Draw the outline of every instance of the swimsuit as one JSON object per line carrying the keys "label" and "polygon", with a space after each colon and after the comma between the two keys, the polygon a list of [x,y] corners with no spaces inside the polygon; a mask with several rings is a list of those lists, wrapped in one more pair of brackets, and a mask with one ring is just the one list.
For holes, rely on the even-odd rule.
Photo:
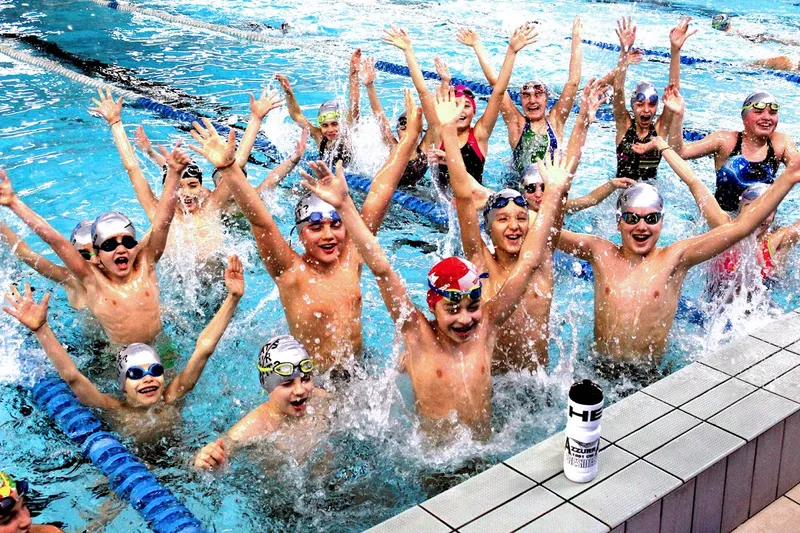
{"label": "swimsuit", "polygon": [[398,185],[401,188],[413,188],[422,180],[428,168],[428,163],[426,158],[418,146],[416,150],[417,154],[416,159],[409,160]]}
{"label": "swimsuit", "polygon": [[[474,134],[474,128],[470,127],[467,143],[460,149],[466,170],[477,182],[482,184],[482,178],[485,162],[485,156],[483,155],[477,140]],[[448,168],[446,164],[440,164],[438,168],[437,182],[441,191],[450,191],[449,176]],[[439,150],[444,150],[443,142]]]}
{"label": "swimsuit", "polygon": [[551,158],[558,147],[558,141],[553,129],[546,119],[545,122],[547,129],[546,133],[541,134],[534,132],[531,126],[531,122],[526,116],[525,124],[517,144],[513,150],[512,157],[512,161],[513,167],[520,176],[529,164],[535,163],[537,159],[544,159],[545,154],[549,154]]}
{"label": "swimsuit", "polygon": [[742,153],[742,146],[743,132],[739,132],[736,144],[729,157],[716,173],[716,179],[717,187],[715,196],[721,208],[726,211],[734,211],[738,209],[741,194],[749,186],[756,183],[765,183],[769,184],[773,182],[777,173],[779,163],[776,157],[771,140],[767,137],[767,155],[762,161],[754,162],[747,160]]}
{"label": "swimsuit", "polygon": [[341,160],[344,167],[346,167],[351,163],[352,155],[343,136],[331,142],[328,138],[323,136],[319,144],[319,153],[320,159],[324,161],[329,167],[335,171],[335,166],[337,162]]}
{"label": "swimsuit", "polygon": [[653,149],[640,155],[633,151],[633,143],[646,143],[658,135],[653,125],[651,125],[647,134],[643,139],[638,139],[636,132],[636,128],[634,123],[626,132],[623,138],[616,149],[617,159],[617,178],[629,178],[637,181],[648,180],[652,180],[656,178],[657,170],[661,160],[661,154],[658,149]]}
{"label": "swimsuit", "polygon": [[[742,250],[740,245],[736,245],[721,254],[711,262],[709,272],[709,289],[712,294],[716,294],[724,286],[723,284],[732,280],[735,276],[742,259]],[[760,267],[760,274],[765,285],[768,289],[775,278],[775,266],[773,258],[774,252],[767,236],[762,240],[756,256],[756,261]]]}

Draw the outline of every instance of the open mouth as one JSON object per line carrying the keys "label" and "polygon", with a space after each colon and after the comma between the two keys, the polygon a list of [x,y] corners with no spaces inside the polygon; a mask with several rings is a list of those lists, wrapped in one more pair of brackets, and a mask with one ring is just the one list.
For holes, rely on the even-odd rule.
{"label": "open mouth", "polygon": [[640,234],[633,234],[632,236],[633,240],[639,243],[642,243],[647,241],[650,237],[650,235]]}
{"label": "open mouth", "polygon": [[531,112],[537,111],[541,108],[539,104],[531,104],[527,106],[526,107],[526,111]]}
{"label": "open mouth", "polygon": [[328,244],[324,244],[319,247],[327,253],[331,253],[336,250],[337,244],[335,243],[332,243]]}
{"label": "open mouth", "polygon": [[505,236],[506,239],[513,242],[517,242],[521,240],[522,239],[522,235],[520,234],[516,235],[509,235]]}
{"label": "open mouth", "polygon": [[307,397],[293,401],[290,401],[290,403],[295,410],[300,410],[305,408],[305,404],[306,404],[308,400],[308,397]]}
{"label": "open mouth", "polygon": [[451,326],[451,330],[460,338],[465,338],[469,337],[472,331],[474,330],[477,323],[473,321],[470,325],[466,326]]}
{"label": "open mouth", "polygon": [[652,115],[644,115],[640,116],[640,121],[643,123],[648,123],[651,121],[652,117]]}
{"label": "open mouth", "polygon": [[152,397],[159,390],[159,386],[146,386],[148,387],[144,387],[138,391],[138,393],[144,396]]}
{"label": "open mouth", "polygon": [[763,128],[768,128],[772,127],[772,122],[770,121],[759,121],[758,123],[757,121],[757,126]]}
{"label": "open mouth", "polygon": [[115,265],[124,266],[122,265],[127,266],[129,262],[128,258],[126,257],[118,257],[114,259],[114,263]]}

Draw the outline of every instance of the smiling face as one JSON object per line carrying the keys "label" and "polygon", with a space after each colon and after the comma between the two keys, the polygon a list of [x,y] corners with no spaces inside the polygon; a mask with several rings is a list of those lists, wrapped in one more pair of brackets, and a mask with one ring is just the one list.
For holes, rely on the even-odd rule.
{"label": "smiling face", "polygon": [[[124,389],[125,397],[128,403],[134,406],[143,406],[148,407],[154,405],[161,398],[164,388],[164,384],[165,380],[163,375],[156,377],[148,374],[141,379],[137,380],[126,378]],[[140,369],[147,370],[147,367]]]}
{"label": "smiling face", "polygon": [[527,119],[533,122],[539,121],[543,119],[545,115],[547,102],[547,93],[544,87],[537,86],[526,90],[520,94],[523,113]]}
{"label": "smiling face", "polygon": [[658,109],[658,102],[652,102],[648,99],[645,100],[635,102],[632,106],[634,120],[638,129],[643,130],[648,130],[654,123],[655,119],[655,115]]}
{"label": "smiling face", "polygon": [[527,209],[510,201],[506,206],[495,211],[495,215],[490,228],[490,237],[495,247],[509,254],[518,254],[522,245],[523,240],[527,234],[529,225]]}
{"label": "smiling face", "polygon": [[330,141],[334,141],[338,138],[339,134],[339,120],[328,120],[319,125],[322,135]]}
{"label": "smiling face", "polygon": [[18,499],[16,504],[8,514],[0,515],[0,533],[24,533],[28,532],[32,524],[31,520],[30,513],[25,503],[25,496],[23,495]]}
{"label": "smiling face", "polygon": [[621,219],[618,223],[618,227],[621,233],[622,239],[622,247],[627,250],[639,255],[646,255],[653,251],[660,236],[663,222],[663,217],[655,225],[648,225],[643,217],[652,213],[658,213],[658,211],[651,208],[641,207],[630,207],[625,212],[633,213],[641,217],[636,224],[629,224]]}
{"label": "smiling face", "polygon": [[[529,205],[529,208],[535,212],[538,212],[541,206],[544,192],[544,183],[536,183],[525,186],[524,191],[524,195]],[[533,192],[529,192],[529,190],[533,190]]]}
{"label": "smiling face", "polygon": [[464,108],[456,123],[456,127],[458,131],[463,131],[469,129],[475,116],[475,109],[472,105],[469,99],[464,99],[466,100]]}
{"label": "smiling face", "polygon": [[270,393],[269,401],[274,403],[275,407],[284,415],[292,417],[301,417],[306,414],[308,403],[311,398],[313,391],[313,378],[311,374],[304,374],[291,380],[285,381],[276,386]]}
{"label": "smiling face", "polygon": [[473,301],[465,297],[458,304],[443,298],[436,303],[433,310],[437,327],[446,337],[456,343],[467,342],[473,338],[482,316],[481,301],[477,300]]}
{"label": "smiling face", "polygon": [[304,226],[300,232],[300,239],[305,249],[306,255],[322,264],[332,264],[339,258],[346,238],[346,232],[344,226],[340,221],[337,222],[326,220],[319,223],[309,223]]}
{"label": "smiling face", "polygon": [[745,132],[760,137],[768,137],[776,130],[778,123],[778,112],[768,107],[762,110],[751,109],[746,112],[742,120]]}
{"label": "smiling face", "polygon": [[138,245],[131,249],[126,248],[122,243],[123,238],[133,239],[127,234],[119,234],[111,237],[104,242],[116,242],[117,244],[113,251],[105,251],[99,247],[96,251],[96,258],[103,268],[111,275],[120,278],[126,278],[132,271],[132,267],[139,250]]}
{"label": "smiling face", "polygon": [[177,209],[182,210],[186,213],[193,214],[199,210],[203,202],[208,196],[210,192],[207,188],[202,186],[201,182],[198,178],[190,177],[192,178],[181,179],[178,192],[180,199]]}

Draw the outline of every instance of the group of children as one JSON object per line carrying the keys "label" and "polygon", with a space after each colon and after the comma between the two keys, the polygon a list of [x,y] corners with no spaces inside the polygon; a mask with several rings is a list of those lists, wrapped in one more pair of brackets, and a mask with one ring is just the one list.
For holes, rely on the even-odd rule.
{"label": "group of children", "polygon": [[[404,110],[393,132],[375,91],[375,64],[356,50],[350,64],[350,105],[346,114],[334,100],[321,105],[315,125],[303,115],[288,78],[277,74],[291,118],[304,129],[297,150],[255,187],[244,170],[265,115],[283,103],[277,92],[250,95],[251,119],[238,144],[234,130],[222,137],[209,120],[194,124],[192,149],[214,167],[212,191],[204,185],[204,173],[178,142],[172,151],[154,149],[140,125],[135,142],[162,169],[163,189],[160,199],[151,188],[121,120],[122,101],[101,90],[92,110],[106,120],[135,193],[152,226],[141,237],[124,213],[108,212],[78,224],[68,240],[17,197],[8,176],[0,170],[0,201],[50,246],[64,263],[61,267],[36,254],[6,225],[0,231],[19,259],[65,288],[69,304],[94,315],[117,353],[116,374],[122,397],[101,392],[76,366],[47,323],[48,293],[37,304],[27,283],[22,291],[12,287],[4,310],[33,332],[57,371],[84,405],[105,411],[117,429],[144,441],[180,423],[180,400],[193,389],[234,314],[245,287],[241,260],[232,254],[223,273],[228,295],[199,337],[186,366],[167,382],[165,364],[157,266],[179,224],[191,230],[198,264],[219,263],[224,216],[240,213],[248,220],[267,272],[276,284],[290,331],[265,342],[255,365],[269,399],[195,454],[194,467],[211,470],[225,464],[237,449],[267,435],[280,433],[279,447],[306,457],[328,422],[326,405],[336,394],[336,380],[315,381],[314,374],[349,379],[344,369],[357,365],[363,353],[361,273],[369,267],[405,345],[399,368],[409,376],[422,429],[439,439],[461,424],[481,440],[491,436],[492,376],[502,372],[534,371],[547,366],[550,310],[554,292],[553,254],[556,248],[590,263],[594,274],[594,348],[601,360],[657,365],[666,347],[687,270],[722,254],[722,267],[731,279],[751,250],[732,246],[756,234],[758,263],[765,279],[775,278],[800,233],[798,227],[769,229],[776,207],[800,178],[796,145],[777,129],[779,105],[775,96],[761,90],[747,97],[741,109],[743,132],[719,131],[697,142],[684,143],[682,128],[685,106],[680,90],[680,51],[691,34],[690,19],[683,17],[670,33],[670,81],[660,96],[652,84],[640,81],[626,100],[626,69],[643,58],[635,48],[636,26],[626,18],[615,29],[622,49],[616,67],[603,78],[590,80],[581,92],[582,22],[575,18],[568,79],[555,104],[548,108],[552,89],[534,78],[520,86],[521,110],[507,92],[517,54],[536,41],[537,25],[526,22],[511,34],[502,67],[497,75],[475,30],[461,29],[456,39],[474,49],[493,92],[477,122],[477,98],[467,86],[450,86],[447,66],[436,60],[442,82],[433,93],[426,84],[408,32],[391,26],[382,41],[403,51],[421,106],[406,88]],[[398,186],[419,187],[428,169],[434,186],[455,205],[465,257],[446,257],[432,266],[427,278],[427,311],[416,307],[376,236]],[[355,152],[347,131],[359,118],[359,75],[391,155],[374,178],[360,210],[351,199],[344,173]],[[584,197],[567,198],[590,127],[600,106],[611,99],[616,123],[617,175]],[[711,230],[658,248],[666,208],[655,182],[662,157],[688,186]],[[305,193],[294,208],[294,226],[303,250],[298,253],[284,237],[262,196],[300,163],[309,134],[318,145],[320,156],[300,172]],[[615,214],[622,243],[561,228],[566,215],[599,203],[619,189]],[[502,190],[494,192],[482,185],[488,142],[499,115],[507,125],[513,160]],[[717,173],[717,190],[713,194],[683,161],[713,154]],[[0,497],[6,486],[16,509],[24,491],[0,473]],[[565,124],[577,97],[580,103],[574,127],[565,143]],[[1,498],[0,520],[9,514]]]}

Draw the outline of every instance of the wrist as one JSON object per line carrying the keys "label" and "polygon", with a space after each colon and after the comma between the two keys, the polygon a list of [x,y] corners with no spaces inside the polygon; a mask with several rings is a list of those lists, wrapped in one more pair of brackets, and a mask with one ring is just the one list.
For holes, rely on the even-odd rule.
{"label": "wrist", "polygon": [[109,121],[109,126],[112,127],[113,127],[118,124],[121,124],[121,118],[118,119],[110,122]]}
{"label": "wrist", "polygon": [[31,330],[34,334],[39,335],[45,333],[49,330],[49,325],[46,319],[44,322],[35,329],[31,329]]}
{"label": "wrist", "polygon": [[665,151],[674,149],[672,147],[667,145],[668,146],[658,147],[658,149],[660,154],[663,154]]}
{"label": "wrist", "polygon": [[226,162],[221,166],[215,166],[215,168],[221,172],[223,172],[230,171],[235,163],[236,162],[235,158],[232,159]]}

